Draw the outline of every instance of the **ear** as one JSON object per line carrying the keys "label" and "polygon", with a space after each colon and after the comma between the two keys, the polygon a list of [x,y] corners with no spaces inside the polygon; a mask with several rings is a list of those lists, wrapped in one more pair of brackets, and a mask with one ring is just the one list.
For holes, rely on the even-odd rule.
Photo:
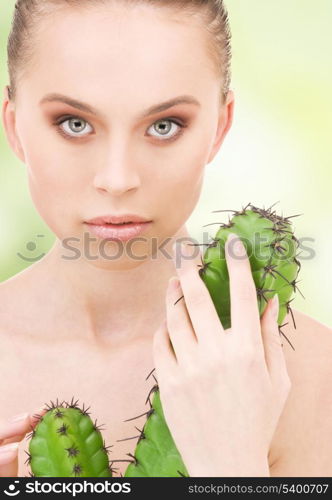
{"label": "ear", "polygon": [[209,156],[207,163],[211,162],[219,150],[223,142],[225,137],[231,126],[233,121],[234,109],[234,92],[229,89],[225,103],[221,106],[217,130],[215,140]]}
{"label": "ear", "polygon": [[9,88],[7,84],[4,89],[4,97],[2,109],[2,119],[5,132],[8,141],[11,148],[19,159],[23,162],[25,162],[25,157],[24,152],[19,139],[16,129],[16,119],[14,102],[11,100]]}

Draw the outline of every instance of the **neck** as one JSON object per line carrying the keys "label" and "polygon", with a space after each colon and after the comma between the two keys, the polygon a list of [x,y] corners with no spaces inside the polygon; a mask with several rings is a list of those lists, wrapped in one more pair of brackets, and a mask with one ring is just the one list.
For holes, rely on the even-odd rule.
{"label": "neck", "polygon": [[156,253],[153,259],[149,258],[135,262],[135,267],[117,268],[113,267],[113,261],[108,261],[107,266],[98,267],[95,260],[90,261],[84,258],[68,260],[63,258],[63,248],[60,240],[56,240],[54,245],[45,258],[40,261],[41,268],[46,268],[48,272],[42,272],[41,276],[47,276],[48,283],[47,288],[52,290],[51,301],[54,315],[61,318],[61,325],[64,321],[68,324],[64,331],[68,338],[78,337],[99,342],[111,342],[115,345],[119,345],[124,342],[150,339],[162,320],[166,317],[165,298],[168,281],[171,276],[176,276],[177,272],[172,257],[172,244],[179,239],[191,239],[187,229],[184,225],[163,247],[163,252]]}

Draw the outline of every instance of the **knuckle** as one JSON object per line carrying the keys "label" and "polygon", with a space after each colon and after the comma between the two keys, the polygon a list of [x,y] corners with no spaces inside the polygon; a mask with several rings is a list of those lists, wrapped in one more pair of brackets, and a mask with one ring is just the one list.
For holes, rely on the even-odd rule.
{"label": "knuckle", "polygon": [[292,384],[290,379],[288,375],[284,375],[282,374],[279,378],[277,382],[277,391],[282,402],[283,402],[284,404],[288,397],[291,390]]}
{"label": "knuckle", "polygon": [[245,363],[251,362],[256,358],[256,354],[257,354],[254,348],[249,344],[245,345],[241,345],[241,348],[236,350],[237,351],[233,351],[233,361],[237,361]]}
{"label": "knuckle", "polygon": [[196,363],[196,364],[186,368],[183,375],[183,385],[186,391],[191,390],[202,387],[202,384],[204,387],[208,384],[212,383],[215,379],[218,373],[221,369],[220,365],[205,362],[203,363]]}
{"label": "knuckle", "polygon": [[279,351],[282,345],[282,339],[281,339],[278,331],[276,330],[278,329],[273,329],[273,331],[271,331],[270,339],[270,343],[272,347],[278,351]]}
{"label": "knuckle", "polygon": [[16,442],[10,442],[1,445],[0,448],[2,452],[13,453],[18,452],[18,443]]}
{"label": "knuckle", "polygon": [[252,300],[253,297],[256,297],[256,289],[252,281],[248,282],[246,282],[242,283],[238,290],[237,294],[238,300],[246,302]]}
{"label": "knuckle", "polygon": [[206,302],[205,298],[202,294],[198,293],[192,293],[192,294],[190,297],[190,301],[193,307],[198,308],[198,309],[203,307]]}
{"label": "knuckle", "polygon": [[211,352],[211,351],[205,355],[202,361],[203,367],[204,365],[208,371],[213,374],[218,373],[226,366],[225,361],[225,355],[221,350],[217,349],[216,349]]}
{"label": "knuckle", "polygon": [[245,370],[254,370],[258,371],[262,368],[263,364],[262,354],[259,349],[255,348],[255,346],[248,343],[247,345],[241,345],[241,349],[234,349],[231,355],[226,357],[225,361],[228,365],[233,367],[236,366],[240,367]]}
{"label": "knuckle", "polygon": [[201,380],[205,370],[201,370],[196,364],[191,363],[184,368],[183,375],[182,383],[184,386],[198,383]]}
{"label": "knuckle", "polygon": [[167,382],[163,381],[163,382],[159,381],[159,386],[162,393],[168,395],[176,395],[180,388],[181,388],[181,384],[178,376],[171,375],[167,377]]}
{"label": "knuckle", "polygon": [[5,425],[2,425],[0,429],[0,440],[5,440],[11,437],[11,431],[10,433]]}

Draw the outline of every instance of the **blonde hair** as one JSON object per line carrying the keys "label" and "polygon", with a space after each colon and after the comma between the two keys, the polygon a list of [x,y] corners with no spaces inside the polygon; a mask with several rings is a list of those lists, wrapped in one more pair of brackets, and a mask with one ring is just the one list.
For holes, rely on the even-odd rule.
{"label": "blonde hair", "polygon": [[[34,40],[36,36],[38,26],[44,17],[65,6],[80,8],[94,6],[101,4],[107,4],[115,0],[17,0],[12,21],[11,31],[8,38],[7,49],[7,61],[10,84],[8,88],[9,99],[15,100],[19,79],[29,67],[34,51]],[[224,102],[228,93],[231,77],[231,34],[227,9],[224,4],[223,0],[117,0],[129,5],[142,4],[150,4],[159,8],[168,8],[177,13],[183,13],[190,19],[194,17],[200,20],[208,35],[208,51],[217,73],[222,79],[220,98],[221,102]]]}

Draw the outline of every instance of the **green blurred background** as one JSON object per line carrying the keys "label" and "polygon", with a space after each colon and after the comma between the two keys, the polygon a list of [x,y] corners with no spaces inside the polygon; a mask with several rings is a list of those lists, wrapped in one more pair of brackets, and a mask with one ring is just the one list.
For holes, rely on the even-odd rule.
{"label": "green blurred background", "polygon": [[[200,201],[187,223],[190,234],[201,242],[203,230],[213,237],[219,225],[202,228],[204,224],[215,222],[229,222],[227,213],[211,214],[212,210],[230,209],[237,210],[249,203],[266,208],[274,204],[278,214],[286,216],[304,214],[293,219],[297,239],[305,238],[298,286],[305,299],[297,291],[292,306],[319,321],[330,326],[332,322],[331,293],[332,280],[329,249],[332,245],[331,227],[332,147],[332,66],[331,62],[332,36],[332,0],[319,0],[314,3],[310,0],[227,0],[233,38],[232,88],[236,98],[234,122],[215,160],[206,167],[206,176]],[[0,234],[2,243],[0,249],[0,281],[4,281],[31,264],[17,254],[22,254],[33,259],[46,253],[52,245],[55,238],[35,209],[30,197],[25,168],[10,149],[1,125],[0,130]],[[0,13],[0,79],[1,93],[7,83],[6,46],[15,1],[1,2]]]}

